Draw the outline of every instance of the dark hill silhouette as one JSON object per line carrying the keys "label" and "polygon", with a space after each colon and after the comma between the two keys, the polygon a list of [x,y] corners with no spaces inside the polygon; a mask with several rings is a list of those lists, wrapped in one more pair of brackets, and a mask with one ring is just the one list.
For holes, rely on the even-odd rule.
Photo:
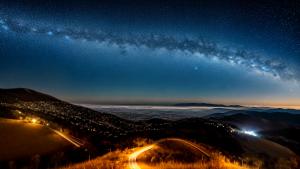
{"label": "dark hill silhouette", "polygon": [[52,96],[35,91],[30,89],[22,88],[13,88],[11,89],[0,89],[0,102],[15,103],[13,102],[24,101],[61,101]]}
{"label": "dark hill silhouette", "polygon": [[224,121],[238,126],[242,128],[247,128],[259,130],[264,130],[275,129],[286,128],[292,126],[299,126],[300,124],[300,116],[299,114],[295,114],[279,112],[271,112],[273,113],[267,112],[254,111],[244,110],[233,110],[225,113],[219,113],[210,115],[205,117],[205,118],[212,119],[216,119]]}
{"label": "dark hill silhouette", "polygon": [[265,135],[263,136],[275,142],[277,142],[282,145],[286,146],[293,150],[295,153],[300,154],[300,135],[297,133],[300,133],[300,128],[294,127],[289,127],[291,128],[287,128],[275,130],[269,130],[260,132],[260,134]]}

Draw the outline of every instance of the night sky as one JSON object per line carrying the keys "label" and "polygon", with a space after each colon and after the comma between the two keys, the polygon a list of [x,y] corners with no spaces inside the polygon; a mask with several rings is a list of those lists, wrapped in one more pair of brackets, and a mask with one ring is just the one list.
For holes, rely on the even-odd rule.
{"label": "night sky", "polygon": [[251,0],[235,1],[218,0],[196,1],[179,1],[175,0],[165,1],[81,1],[77,0],[13,1],[0,1],[0,88],[26,87],[48,93],[69,101],[91,103],[135,103],[196,102],[210,102],[234,104],[292,106],[300,106],[300,2],[296,0],[292,1],[255,1]]}

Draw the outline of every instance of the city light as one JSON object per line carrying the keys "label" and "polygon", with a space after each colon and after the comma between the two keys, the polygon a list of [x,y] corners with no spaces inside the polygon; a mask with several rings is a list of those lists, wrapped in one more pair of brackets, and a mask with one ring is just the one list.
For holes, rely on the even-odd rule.
{"label": "city light", "polygon": [[257,133],[254,132],[256,131],[250,130],[243,130],[242,133],[253,136],[258,137]]}

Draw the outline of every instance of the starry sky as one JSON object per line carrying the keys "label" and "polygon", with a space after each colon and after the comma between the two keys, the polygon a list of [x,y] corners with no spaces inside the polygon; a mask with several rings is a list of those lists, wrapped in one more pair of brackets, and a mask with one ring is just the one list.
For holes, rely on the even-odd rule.
{"label": "starry sky", "polygon": [[157,103],[184,102],[209,102],[231,104],[289,106],[300,106],[300,4],[298,0],[288,1],[236,1],[200,0],[180,1],[176,0],[156,1],[90,1],[68,0],[20,1],[0,1],[0,88],[26,87],[48,93],[69,101],[89,103]]}

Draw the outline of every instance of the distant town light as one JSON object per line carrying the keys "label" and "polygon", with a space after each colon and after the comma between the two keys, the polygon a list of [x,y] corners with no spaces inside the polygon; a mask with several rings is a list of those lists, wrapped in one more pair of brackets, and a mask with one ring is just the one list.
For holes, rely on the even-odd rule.
{"label": "distant town light", "polygon": [[253,136],[258,137],[257,133],[254,132],[256,131],[250,130],[243,130],[242,133]]}

